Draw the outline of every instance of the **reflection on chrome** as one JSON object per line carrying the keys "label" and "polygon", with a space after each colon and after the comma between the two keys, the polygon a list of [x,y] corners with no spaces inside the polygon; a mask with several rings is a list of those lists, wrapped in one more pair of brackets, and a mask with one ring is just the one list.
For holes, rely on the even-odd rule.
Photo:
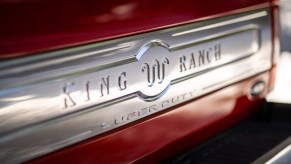
{"label": "reflection on chrome", "polygon": [[266,164],[286,164],[290,162],[291,158],[291,145],[288,146],[273,157],[273,158],[266,162]]}
{"label": "reflection on chrome", "polygon": [[[14,61],[0,62],[0,75],[1,79],[0,84],[0,120],[0,151],[5,153],[0,154],[1,161],[20,162],[83,140],[93,136],[97,135],[174,106],[193,99],[247,78],[269,70],[271,66],[271,34],[269,9],[264,9],[203,22],[206,28],[198,33],[193,32],[177,37],[171,37],[173,33],[177,34],[198,28],[196,23],[183,26],[153,32],[60,51],[46,53],[36,57],[29,57]],[[226,23],[214,28],[219,22],[237,20],[232,23]],[[253,18],[240,20],[236,18]]]}

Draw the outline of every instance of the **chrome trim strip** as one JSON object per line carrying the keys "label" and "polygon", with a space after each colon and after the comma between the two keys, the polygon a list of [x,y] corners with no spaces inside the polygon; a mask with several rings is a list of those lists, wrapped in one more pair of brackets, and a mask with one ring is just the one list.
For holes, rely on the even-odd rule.
{"label": "chrome trim strip", "polygon": [[267,160],[266,164],[280,164],[289,163],[291,159],[291,144],[285,148],[281,151],[268,161]]}
{"label": "chrome trim strip", "polygon": [[[63,115],[63,113],[57,111],[67,110],[66,114],[71,111],[76,111],[85,107],[96,106],[100,106],[97,104],[105,104],[112,105],[111,101],[116,102],[119,98],[133,94],[147,101],[152,101],[158,99],[165,92],[169,85],[173,85],[186,79],[208,71],[249,56],[257,52],[259,48],[258,37],[258,28],[251,25],[201,39],[196,42],[192,42],[171,46],[165,44],[159,40],[154,40],[147,43],[140,49],[136,56],[138,60],[126,64],[126,67],[118,65],[109,69],[103,69],[95,73],[95,68],[93,73],[86,71],[81,73],[71,72],[73,76],[69,75],[64,75],[50,79],[41,79],[33,81],[33,83],[12,89],[4,89],[0,92],[0,96],[4,98],[0,101],[0,105],[8,101],[10,103],[0,110],[0,118],[2,121],[0,124],[0,132],[4,133],[9,132],[11,128],[16,131],[24,126],[29,126],[34,123],[39,121],[43,121],[42,116],[47,119]],[[160,52],[161,44],[163,48],[161,50],[167,53],[165,57],[170,63],[166,64],[165,67],[172,66],[172,68],[167,68],[166,76],[164,80],[168,80],[159,85],[147,87],[144,89],[138,89],[141,87],[132,87],[139,83],[142,85],[141,79],[143,79],[144,73],[137,71],[131,71],[130,68],[139,68],[143,60],[147,61],[148,52],[155,48]],[[89,82],[97,85],[101,81],[91,80],[95,77],[101,77],[104,81],[108,76],[107,81],[111,83],[111,87],[119,87],[111,79],[127,78],[127,87],[123,92],[117,92],[113,95],[99,97],[95,94],[93,99],[91,85],[82,86],[82,81]],[[39,93],[39,97],[45,96],[49,93],[56,95],[53,99],[58,96],[58,94],[62,95],[61,88],[53,92],[54,89],[63,84],[63,90],[68,89],[69,85],[76,88],[75,91],[81,93],[73,93],[74,91],[66,91],[76,95],[68,94],[65,100],[65,107],[61,107],[63,103],[56,100],[50,100],[53,98],[45,98],[45,101],[50,101],[50,107],[43,106],[44,101],[40,106],[38,98],[32,98],[26,96],[39,92],[43,87],[52,89],[52,91]],[[221,59],[217,60],[216,56],[212,56],[210,60],[216,60],[208,63],[206,57],[200,58],[200,50],[204,45],[213,44],[210,48],[215,49],[217,41],[222,48]],[[87,87],[88,91],[84,94],[91,94],[88,102],[78,98],[84,98],[83,91],[83,87]],[[179,70],[181,57],[185,57],[184,70]],[[235,51],[240,52],[234,56],[232,47],[227,48],[227,44],[238,47]],[[187,68],[193,58],[197,66],[192,65],[193,69]],[[23,109],[23,104],[35,104],[34,107]],[[17,118],[16,111],[23,112],[21,119]],[[24,98],[23,102],[12,103],[15,99],[20,102],[19,97]],[[136,75],[137,79],[129,79],[132,73]],[[15,114],[11,117],[18,120],[12,120],[9,116],[13,110]],[[126,73],[126,77],[120,75],[119,71]],[[37,114],[34,110],[42,110],[43,112]],[[190,54],[195,52],[196,56],[191,58]],[[242,40],[245,42],[244,46],[239,45]],[[61,78],[68,79],[63,82],[59,82]],[[102,95],[103,88],[96,88],[93,90],[101,90]],[[71,107],[67,106],[67,102],[72,102]],[[196,46],[199,52],[191,50],[195,48]],[[152,58],[151,61],[158,61],[159,59]],[[5,78],[0,83],[5,84]],[[209,51],[210,55],[215,55],[214,53]],[[7,95],[14,96],[9,99]],[[37,100],[38,102],[32,103],[32,101]],[[234,40],[239,37],[241,40]],[[200,63],[205,63],[199,67]],[[142,76],[137,76],[140,72]],[[11,84],[10,80],[7,80],[9,84]],[[48,114],[53,114],[49,118]],[[147,77],[150,78],[158,78],[156,77]],[[5,96],[1,96],[1,94],[5,94]],[[63,100],[60,96],[59,100]],[[110,92],[108,87],[107,92]],[[50,113],[46,112],[48,109]],[[23,122],[25,118],[27,121]],[[228,43],[230,41],[233,43]]]}
{"label": "chrome trim strip", "polygon": [[178,33],[172,34],[173,37],[179,36],[191,33],[200,31],[209,29],[218,27],[227,25],[236,23],[250,20],[266,16],[269,14],[265,11],[261,11],[263,12],[257,12],[259,13],[252,14],[245,16],[240,17],[235,19],[225,21],[217,23],[207,26],[205,26],[191,30],[185,31]]}
{"label": "chrome trim strip", "polygon": [[[0,152],[0,162],[21,162],[100,134],[184,102],[189,101],[223,87],[265,71],[271,68],[271,21],[269,8],[191,24],[124,38],[53,52],[49,52],[44,54],[0,63],[0,108]],[[268,13],[264,16],[242,21],[202,30],[198,33],[193,32],[177,37],[172,37],[173,33],[179,33],[199,28],[203,25],[212,27],[220,22],[225,22],[239,18],[257,17],[259,13]]]}

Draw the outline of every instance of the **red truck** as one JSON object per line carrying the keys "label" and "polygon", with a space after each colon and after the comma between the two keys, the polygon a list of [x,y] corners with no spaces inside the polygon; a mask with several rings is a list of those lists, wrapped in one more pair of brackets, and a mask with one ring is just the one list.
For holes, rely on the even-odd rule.
{"label": "red truck", "polygon": [[[0,15],[2,22],[0,26],[0,131],[0,163],[136,163],[154,163],[158,162],[181,163],[187,161],[190,152],[197,149],[227,129],[236,125],[263,111],[263,107],[266,106],[265,97],[274,85],[276,58],[279,52],[278,25],[278,2],[270,0],[246,0],[242,1],[224,0],[219,1],[161,0],[137,1],[130,0],[114,1],[72,0],[68,1],[44,0],[1,0],[0,5]],[[223,161],[241,160],[228,155]]]}

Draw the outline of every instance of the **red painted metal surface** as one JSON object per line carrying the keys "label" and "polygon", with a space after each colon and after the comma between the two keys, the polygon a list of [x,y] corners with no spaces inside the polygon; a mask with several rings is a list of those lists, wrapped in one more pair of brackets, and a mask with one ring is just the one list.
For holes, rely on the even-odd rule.
{"label": "red painted metal surface", "polygon": [[268,72],[262,74],[236,84],[232,85],[207,95],[189,103],[185,103],[179,106],[139,121],[105,134],[96,137],[89,140],[51,154],[45,157],[30,162],[35,164],[40,163],[119,163],[139,162],[144,163],[151,162],[155,162],[168,157],[184,150],[200,142],[217,133],[223,129],[245,118],[258,110],[267,91],[260,97],[253,99],[248,98],[249,89],[255,81],[262,79],[268,83],[270,77]]}
{"label": "red painted metal surface", "polygon": [[222,0],[218,1],[208,0],[199,1],[187,0],[141,0],[137,1],[133,0],[121,0],[117,1],[109,0],[105,1],[89,0],[0,0],[0,18],[1,22],[0,29],[0,59],[2,59],[26,55],[33,53],[82,44],[118,37],[135,33],[139,33],[168,26],[171,26],[232,13],[245,11],[247,9],[259,7],[263,4],[268,5],[270,0],[242,0],[238,1],[230,0]]}
{"label": "red painted metal surface", "polygon": [[[127,0],[113,1],[77,0],[0,0],[0,59],[4,60],[9,58],[30,55],[34,53],[110,39],[186,23],[244,11],[268,5],[270,0],[242,0],[238,1],[228,0],[215,1],[209,0],[200,1],[186,0],[159,0],[141,1]],[[214,92],[189,103],[185,103],[179,106],[146,118],[80,143],[32,161],[30,163],[89,163],[140,162],[154,162],[168,157],[184,150],[204,140],[235,123],[244,119],[256,111],[264,100],[260,99],[249,100],[247,94],[251,84],[258,78],[269,81],[269,72],[263,74]],[[277,38],[277,33],[272,36]]]}

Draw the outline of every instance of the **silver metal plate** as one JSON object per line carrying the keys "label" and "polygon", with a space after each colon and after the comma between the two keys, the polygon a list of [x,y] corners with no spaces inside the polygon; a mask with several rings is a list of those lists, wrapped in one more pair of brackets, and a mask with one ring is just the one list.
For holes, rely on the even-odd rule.
{"label": "silver metal plate", "polygon": [[190,100],[225,86],[267,70],[271,68],[271,24],[269,8],[250,12],[158,31],[115,40],[78,47],[0,63],[0,135],[0,161],[5,162],[21,162],[105,132],[173,106]]}

